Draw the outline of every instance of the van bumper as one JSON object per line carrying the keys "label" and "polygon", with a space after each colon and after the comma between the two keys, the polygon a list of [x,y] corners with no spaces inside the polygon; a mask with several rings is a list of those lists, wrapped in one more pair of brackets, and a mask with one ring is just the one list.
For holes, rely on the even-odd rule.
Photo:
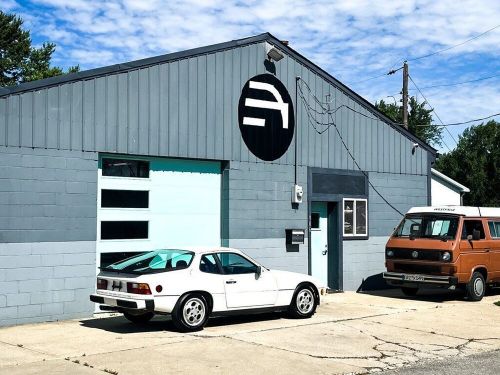
{"label": "van bumper", "polygon": [[426,284],[449,287],[458,285],[458,278],[454,276],[440,276],[430,275],[414,274],[404,273],[388,272],[384,272],[383,277],[388,284],[396,286],[414,286],[422,284]]}

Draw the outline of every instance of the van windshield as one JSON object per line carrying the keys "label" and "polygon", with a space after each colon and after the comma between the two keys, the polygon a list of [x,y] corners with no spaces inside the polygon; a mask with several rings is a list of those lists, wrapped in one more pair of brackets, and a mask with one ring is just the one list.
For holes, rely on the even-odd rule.
{"label": "van windshield", "polygon": [[455,238],[457,231],[459,219],[458,217],[435,215],[406,215],[396,230],[394,234],[395,237],[427,238],[445,239],[446,240]]}
{"label": "van windshield", "polygon": [[102,268],[104,271],[117,272],[124,272],[138,274],[145,274],[172,271],[188,268],[194,256],[193,252],[185,250],[171,249],[161,249],[134,256]]}

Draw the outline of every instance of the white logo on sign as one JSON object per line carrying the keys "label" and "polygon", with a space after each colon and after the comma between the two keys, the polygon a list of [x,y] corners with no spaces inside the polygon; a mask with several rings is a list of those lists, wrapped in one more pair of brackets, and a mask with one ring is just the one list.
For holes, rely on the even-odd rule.
{"label": "white logo on sign", "polygon": [[[254,89],[266,91],[270,92],[274,96],[277,101],[275,102],[256,99],[246,98],[245,101],[245,106],[259,108],[279,110],[281,113],[283,125],[283,128],[288,128],[288,103],[284,103],[282,98],[279,92],[273,85],[266,83],[251,81],[249,83],[249,88]],[[265,119],[260,118],[248,117],[243,117],[243,124],[246,125],[258,126],[265,127]]]}

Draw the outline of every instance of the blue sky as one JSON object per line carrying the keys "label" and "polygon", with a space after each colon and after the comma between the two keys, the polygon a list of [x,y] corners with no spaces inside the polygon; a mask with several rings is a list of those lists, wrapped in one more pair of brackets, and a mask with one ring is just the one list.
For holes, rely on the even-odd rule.
{"label": "blue sky", "polygon": [[[291,46],[370,101],[400,99],[401,73],[367,80],[372,77],[382,75],[392,67],[399,67],[404,59],[424,55],[462,42],[500,24],[500,2],[489,0],[376,1],[362,0],[308,1],[280,0],[221,1],[211,0],[30,0],[0,0],[0,9],[20,15],[31,32],[34,43],[50,41],[57,45],[53,63],[63,67],[79,64],[83,70],[245,37],[268,31],[283,40],[288,40]],[[497,77],[463,85],[421,89],[443,122],[448,123],[464,121],[500,112],[500,27],[480,38],[432,57],[410,62],[410,74],[420,87],[454,83],[492,76]],[[465,125],[448,128],[456,140],[464,129]],[[451,135],[444,131],[444,141],[451,149],[456,145]],[[449,150],[443,145],[440,150],[444,152]]]}

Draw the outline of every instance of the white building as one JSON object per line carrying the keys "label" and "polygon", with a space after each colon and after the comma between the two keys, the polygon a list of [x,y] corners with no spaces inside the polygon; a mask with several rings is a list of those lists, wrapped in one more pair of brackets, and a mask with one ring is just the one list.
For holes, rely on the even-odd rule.
{"label": "white building", "polygon": [[431,202],[432,206],[449,205],[463,205],[463,194],[470,192],[470,189],[466,187],[440,172],[431,168]]}

